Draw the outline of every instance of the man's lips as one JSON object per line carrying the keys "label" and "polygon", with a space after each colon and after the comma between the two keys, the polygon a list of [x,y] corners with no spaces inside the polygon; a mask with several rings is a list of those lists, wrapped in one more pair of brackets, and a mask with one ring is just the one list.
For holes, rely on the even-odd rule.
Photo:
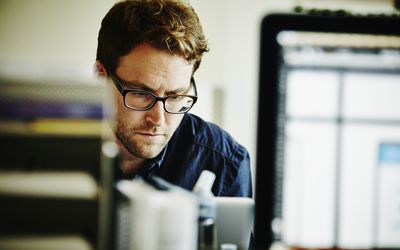
{"label": "man's lips", "polygon": [[136,133],[141,135],[148,136],[162,136],[165,134],[159,133],[144,132],[137,131]]}
{"label": "man's lips", "polygon": [[165,139],[165,134],[158,133],[144,132],[136,132],[136,135],[147,143],[156,144],[162,143]]}

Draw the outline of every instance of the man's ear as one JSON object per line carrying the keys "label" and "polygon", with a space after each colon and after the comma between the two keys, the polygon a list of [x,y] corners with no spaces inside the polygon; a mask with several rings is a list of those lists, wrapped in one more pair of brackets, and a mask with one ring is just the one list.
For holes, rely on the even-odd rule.
{"label": "man's ear", "polygon": [[103,64],[98,60],[97,59],[94,65],[94,72],[96,77],[105,77],[107,76],[107,72]]}

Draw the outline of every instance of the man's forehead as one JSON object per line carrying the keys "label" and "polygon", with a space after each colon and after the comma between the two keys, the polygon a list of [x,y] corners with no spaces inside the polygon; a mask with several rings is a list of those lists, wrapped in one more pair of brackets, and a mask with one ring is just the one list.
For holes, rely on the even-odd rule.
{"label": "man's forehead", "polygon": [[192,75],[193,68],[193,64],[189,63],[184,57],[174,55],[168,52],[154,48],[148,45],[141,45],[132,50],[126,55],[122,56],[119,61],[119,64],[116,70],[116,74],[121,80],[130,85],[145,85],[150,88],[155,89],[162,87],[173,90],[175,88],[187,87],[190,83],[190,79]]}

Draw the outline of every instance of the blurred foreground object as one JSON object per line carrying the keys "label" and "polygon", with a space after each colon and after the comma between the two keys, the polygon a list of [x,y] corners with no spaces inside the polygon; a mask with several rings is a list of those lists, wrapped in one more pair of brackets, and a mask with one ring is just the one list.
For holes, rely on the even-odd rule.
{"label": "blurred foreground object", "polygon": [[102,122],[106,115],[103,100],[103,89],[100,83],[77,80],[73,82],[63,78],[33,78],[32,80],[0,77],[0,245],[0,249],[109,249],[110,240],[109,236],[112,176],[113,160],[118,150],[111,140],[111,136]]}

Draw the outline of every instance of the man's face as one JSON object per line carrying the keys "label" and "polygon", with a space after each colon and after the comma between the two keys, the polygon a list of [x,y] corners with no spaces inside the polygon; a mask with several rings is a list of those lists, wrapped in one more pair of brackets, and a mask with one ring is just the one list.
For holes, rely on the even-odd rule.
{"label": "man's face", "polygon": [[[168,52],[156,49],[147,44],[143,44],[134,48],[131,52],[120,58],[118,67],[116,69],[115,74],[124,86],[125,89],[138,89],[148,91],[158,96],[166,96],[172,94],[180,94],[186,91],[190,88],[190,79],[192,74],[193,66],[184,57],[173,55]],[[183,118],[183,114],[172,114],[165,112],[162,101],[158,101],[150,110],[142,111],[138,111],[127,108],[123,102],[123,98],[117,88],[113,86],[116,107],[115,111],[113,128],[119,140],[133,156],[145,159],[154,158],[161,152],[170,139]]]}

